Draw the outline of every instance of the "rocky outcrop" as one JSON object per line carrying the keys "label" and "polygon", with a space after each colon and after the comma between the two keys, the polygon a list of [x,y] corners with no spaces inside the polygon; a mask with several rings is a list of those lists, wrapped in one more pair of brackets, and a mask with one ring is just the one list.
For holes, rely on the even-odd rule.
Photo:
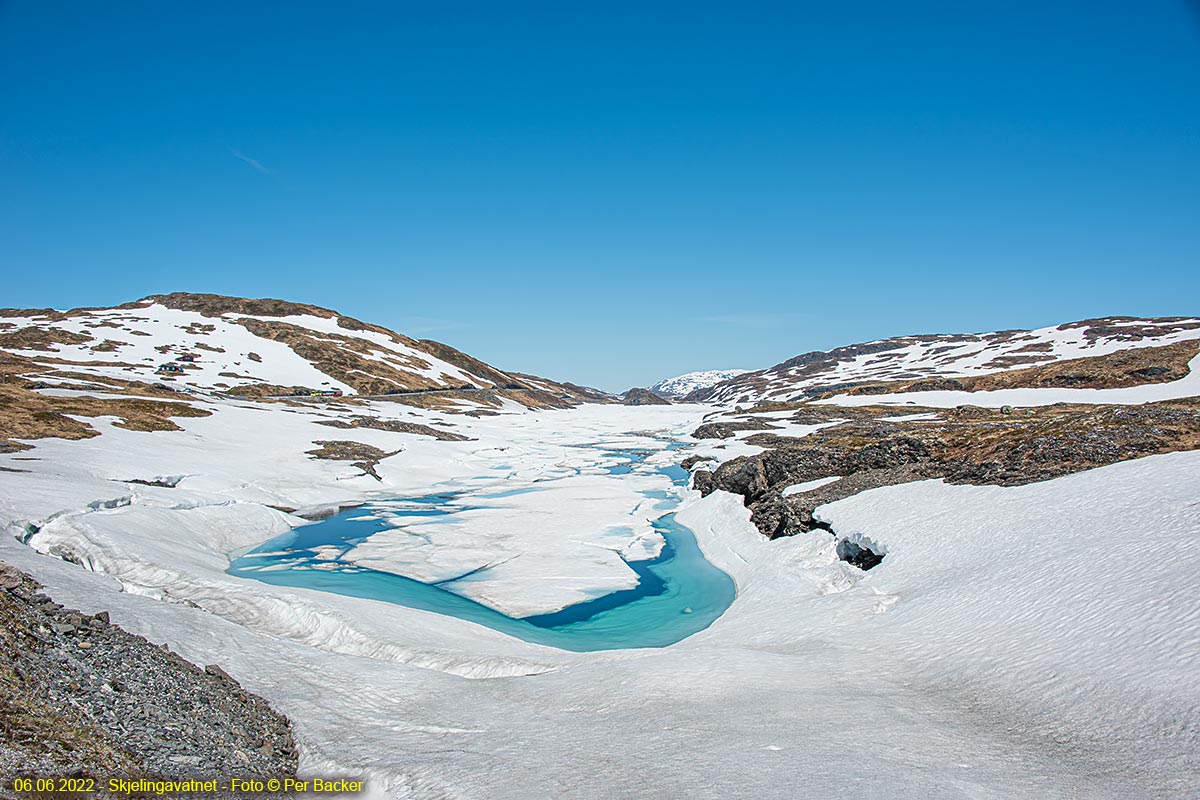
{"label": "rocky outcrop", "polygon": [[620,403],[627,405],[636,406],[647,405],[669,405],[670,401],[661,397],[646,389],[642,388],[632,388],[623,394]]}
{"label": "rocky outcrop", "polygon": [[[313,305],[291,302],[273,298],[244,298],[206,293],[173,292],[165,294],[147,296],[141,300],[124,304],[121,308],[139,308],[148,301],[178,310],[193,311],[209,317],[219,317],[229,314],[235,314],[267,317],[314,316],[329,318],[338,316],[336,312]],[[348,323],[345,327],[350,328],[353,324],[365,325],[347,317]]]}
{"label": "rocky outcrop", "polygon": [[108,613],[86,615],[53,602],[32,579],[7,564],[0,566],[0,771],[5,777],[87,775],[95,777],[182,778],[207,775],[281,777],[296,773],[297,751],[289,721],[257,696],[245,690],[217,664],[202,669],[166,649],[109,623]]}
{"label": "rocky outcrop", "polygon": [[400,450],[388,452],[374,446],[349,440],[326,440],[312,442],[321,447],[306,452],[314,458],[324,460],[352,461],[354,466],[379,481],[383,480],[376,470],[378,463],[384,459],[397,454]]}
{"label": "rocky outcrop", "polygon": [[737,419],[726,422],[714,422],[701,424],[691,435],[698,439],[726,439],[734,437],[738,432],[753,430],[758,431],[778,430],[779,428],[761,417],[748,417],[744,419]]}
{"label": "rocky outcrop", "polygon": [[[764,453],[732,459],[713,470],[697,470],[692,486],[705,494],[720,488],[742,496],[758,529],[772,539],[817,528],[811,512],[819,506],[871,488],[929,478],[941,478],[953,483],[1016,485],[1040,481],[1140,456],[1200,448],[1200,399],[1191,398],[1137,406],[1063,405],[1018,410],[1013,413],[971,406],[938,412],[939,418],[907,421],[860,417],[797,439],[765,433],[750,436],[746,442],[768,448]],[[784,488],[835,475],[838,481],[785,497]],[[895,414],[894,408],[874,409],[879,416]],[[847,411],[826,406],[823,415]]]}
{"label": "rocky outcrop", "polygon": [[680,462],[680,467],[686,470],[692,470],[697,464],[716,460],[713,456],[707,456],[693,455],[685,458]]}

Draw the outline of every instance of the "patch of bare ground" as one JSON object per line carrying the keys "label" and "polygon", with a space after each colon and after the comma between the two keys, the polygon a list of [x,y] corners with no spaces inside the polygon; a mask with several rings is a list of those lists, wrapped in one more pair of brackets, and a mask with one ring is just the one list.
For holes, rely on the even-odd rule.
{"label": "patch of bare ground", "polygon": [[[124,380],[112,377],[68,370],[38,370],[25,373],[27,377],[36,378],[27,388],[33,389],[59,386],[63,388],[84,389],[122,395],[150,397],[176,400],[180,399],[180,392],[169,387],[165,381],[152,384],[133,380]],[[0,374],[4,370],[0,365]]]}
{"label": "patch of bare ground", "polygon": [[314,458],[325,460],[352,461],[353,465],[378,481],[382,480],[375,468],[381,460],[401,452],[400,450],[387,452],[368,444],[345,440],[321,440],[312,443],[321,446],[317,449],[306,452]]}
{"label": "patch of bare ground", "polygon": [[1084,337],[1091,342],[1102,338],[1129,341],[1138,341],[1177,332],[1200,329],[1200,319],[1185,317],[1172,317],[1147,320],[1124,316],[1097,318],[1062,324],[1058,329],[1063,330],[1078,328],[1084,329]]}
{"label": "patch of bare ground", "polygon": [[395,420],[386,420],[375,417],[363,416],[355,416],[347,420],[325,420],[315,423],[322,425],[342,429],[364,428],[399,433],[429,436],[441,441],[473,441],[468,437],[422,424]]}
{"label": "patch of bare ground", "polygon": [[[746,442],[768,448],[764,453],[729,460],[713,470],[697,470],[693,485],[705,495],[719,488],[742,496],[758,529],[773,539],[815,528],[812,509],[867,489],[922,479],[941,478],[953,483],[1016,485],[1040,481],[1137,457],[1200,448],[1200,397],[1134,406],[1064,404],[1006,412],[971,406],[948,410],[905,408],[905,412],[937,413],[937,419],[884,419],[898,414],[895,407],[852,409],[829,406],[811,406],[815,418],[833,414],[856,417],[802,438],[782,437],[766,432],[747,437]],[[783,496],[783,490],[793,485],[836,475],[839,480],[806,492]]]}
{"label": "patch of bare ground", "polygon": [[[57,367],[96,367],[98,362],[59,358],[53,357],[39,356],[36,364],[53,369]],[[105,368],[121,368],[128,371],[135,371],[153,369],[153,366],[146,363],[136,364],[125,362],[107,360],[102,363]]]}
{"label": "patch of bare ground", "polygon": [[[431,368],[430,363],[414,357],[405,359],[402,355],[383,349],[364,339],[328,333],[317,333],[301,326],[283,322],[241,318],[236,321],[256,336],[285,344],[301,357],[332,378],[353,388],[360,394],[381,394],[398,389],[417,389],[442,388],[445,384],[420,372]],[[402,362],[404,367],[397,366],[394,362]]]}
{"label": "patch of bare ground", "polygon": [[[257,399],[276,397],[296,396],[310,391],[307,387],[293,386],[287,386],[263,383],[258,383],[235,386],[226,390],[225,394],[233,396]],[[251,376],[241,375],[235,373],[221,372],[220,376],[243,380],[260,380]]]}
{"label": "patch of bare ground", "polygon": [[182,328],[185,332],[194,335],[208,335],[214,332],[216,328],[214,324],[207,324],[194,322]]}
{"label": "patch of bare ground", "polygon": [[[106,391],[127,391],[147,395],[147,399],[135,398],[100,398],[84,395],[73,397],[49,396],[34,390],[47,384],[29,379],[26,374],[36,366],[24,359],[9,355],[0,359],[0,448],[24,449],[28,446],[11,440],[34,440],[44,438],[82,439],[100,435],[93,427],[73,417],[113,416],[120,418],[114,425],[124,429],[147,432],[181,430],[172,418],[193,418],[210,416],[211,412],[177,400],[180,395],[134,382],[123,385],[119,381],[103,380]],[[171,400],[150,400],[148,396],[176,398]],[[85,376],[92,380],[99,380],[92,376]]]}
{"label": "patch of bare ground", "polygon": [[34,326],[27,326],[13,331],[0,334],[0,349],[11,350],[22,350],[53,351],[56,345],[62,344],[69,345],[76,345],[94,341],[92,337],[86,335],[60,329]]}

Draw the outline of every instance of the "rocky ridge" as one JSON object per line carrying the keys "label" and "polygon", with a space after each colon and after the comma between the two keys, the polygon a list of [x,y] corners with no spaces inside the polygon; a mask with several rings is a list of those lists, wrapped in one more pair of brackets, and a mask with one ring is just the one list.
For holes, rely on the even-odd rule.
{"label": "rocky ridge", "polygon": [[[798,401],[770,402],[713,413],[692,434],[699,440],[735,440],[760,452],[741,455],[709,468],[693,460],[693,486],[704,494],[720,489],[741,495],[758,530],[772,538],[825,527],[815,513],[820,506],[880,486],[933,478],[955,483],[1013,485],[1036,482],[1141,456],[1200,448],[1200,398],[1188,397],[1134,405],[1067,403],[1022,408],[963,405],[953,408],[920,407],[921,392],[954,391],[966,393],[1010,389],[1118,389],[1179,381],[1190,374],[1191,363],[1200,353],[1200,321],[1188,319],[1136,320],[1124,317],[1073,323],[1040,332],[1006,332],[982,338],[992,345],[970,358],[981,371],[956,376],[935,374],[880,381],[891,369],[874,371],[858,363],[857,381],[846,382],[845,365],[869,355],[893,355],[905,348],[907,360],[927,358],[926,344],[936,343],[941,351],[948,341],[973,341],[982,337],[907,337],[800,356],[770,370],[733,379],[755,381],[791,370],[805,378]],[[1003,362],[1019,363],[1004,346],[1013,343],[1047,363],[996,369]],[[838,397],[889,396],[887,405],[840,405]],[[1064,356],[1096,346],[1106,351],[1072,359]],[[969,366],[961,360],[954,360],[960,370]]]}
{"label": "rocky ridge", "polygon": [[107,612],[89,616],[58,604],[40,592],[41,586],[19,570],[0,562],[0,708],[0,774],[8,777],[87,776],[99,778],[185,778],[201,776],[285,777],[296,773],[297,751],[289,721],[215,665],[200,668],[166,649],[109,623]]}
{"label": "rocky ridge", "polygon": [[[958,381],[984,389],[983,376],[1029,367],[1040,367],[1067,360],[1083,361],[1098,356],[1135,353],[1139,349],[1200,340],[1200,319],[1178,317],[1145,319],[1130,317],[1109,317],[1081,321],[1035,330],[1012,330],[980,334],[934,334],[898,337],[801,354],[769,368],[740,375],[688,394],[688,401],[747,404],[794,401],[830,393],[854,391],[882,383],[926,383],[934,389],[947,379],[973,378],[977,382]],[[1124,384],[1100,382],[1088,384],[1103,389]],[[1085,385],[1060,383],[1050,385]],[[1146,382],[1133,377],[1135,383]]]}
{"label": "rocky ridge", "polygon": [[632,388],[623,394],[620,401],[622,404],[634,406],[643,405],[669,405],[670,401],[644,388]]}
{"label": "rocky ridge", "polygon": [[255,397],[315,392],[374,395],[451,391],[487,391],[532,407],[559,407],[608,399],[602,392],[533,376],[500,370],[441,342],[417,339],[316,306],[273,299],[250,299],[207,294],[175,293],[152,296],[110,308],[84,308],[62,311],[43,309],[0,309],[0,352],[24,373],[39,372],[47,384],[112,379],[204,392],[222,392]]}
{"label": "rocky ridge", "polygon": [[[818,507],[871,488],[938,477],[952,483],[1016,485],[1040,481],[1141,456],[1200,448],[1200,397],[1140,405],[1057,405],[1012,410],[962,406],[952,409],[906,408],[899,418],[895,407],[840,407],[832,405],[795,404],[795,414],[784,419],[791,423],[829,425],[799,439],[770,432],[781,419],[742,415],[742,419],[704,424],[692,434],[697,438],[730,438],[744,431],[757,431],[742,440],[747,444],[766,448],[764,452],[732,458],[713,469],[696,469],[692,485],[704,495],[718,489],[741,495],[756,525],[770,539],[822,527],[813,514]],[[790,487],[823,479],[835,479],[806,491],[783,494]]]}

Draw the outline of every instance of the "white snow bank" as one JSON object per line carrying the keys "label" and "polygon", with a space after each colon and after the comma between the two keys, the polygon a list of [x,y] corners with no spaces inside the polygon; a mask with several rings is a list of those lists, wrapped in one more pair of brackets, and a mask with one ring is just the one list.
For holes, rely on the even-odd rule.
{"label": "white snow bank", "polygon": [[829,476],[791,485],[783,489],[782,496],[788,496],[809,491],[839,480],[842,476]]}
{"label": "white snow bank", "polygon": [[1200,452],[1152,456],[1025,487],[949,486],[933,481],[877,489],[818,509],[818,517],[830,523],[839,535],[868,537],[885,545],[886,559],[861,581],[893,602],[885,620],[860,631],[866,646],[906,660],[925,683],[964,698],[990,715],[1038,727],[1063,740],[1098,742],[1161,759],[1172,749],[1200,746],[1200,605],[1195,587],[1200,555]]}

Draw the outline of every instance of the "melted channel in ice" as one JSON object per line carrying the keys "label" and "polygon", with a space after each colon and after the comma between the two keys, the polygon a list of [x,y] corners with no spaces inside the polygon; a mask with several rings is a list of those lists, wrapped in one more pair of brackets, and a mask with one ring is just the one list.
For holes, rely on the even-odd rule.
{"label": "melted channel in ice", "polygon": [[[672,512],[678,500],[666,491],[646,491],[665,513],[652,523],[666,542],[658,558],[626,562],[639,578],[636,587],[604,595],[545,614],[517,619],[433,584],[340,562],[337,555],[390,526],[367,508],[353,508],[316,523],[299,527],[232,560],[230,574],[276,585],[299,587],[388,602],[461,618],[537,644],[573,651],[584,651],[667,646],[710,626],[728,607],[736,595],[732,578],[705,559],[691,531],[676,521]],[[455,513],[485,504],[488,500],[520,492],[539,491],[534,486],[504,492],[452,491],[388,502],[392,515],[452,519]],[[647,450],[620,450],[622,462],[607,469],[612,476],[629,473],[651,454]],[[688,473],[677,466],[657,470],[678,485],[686,484]]]}

